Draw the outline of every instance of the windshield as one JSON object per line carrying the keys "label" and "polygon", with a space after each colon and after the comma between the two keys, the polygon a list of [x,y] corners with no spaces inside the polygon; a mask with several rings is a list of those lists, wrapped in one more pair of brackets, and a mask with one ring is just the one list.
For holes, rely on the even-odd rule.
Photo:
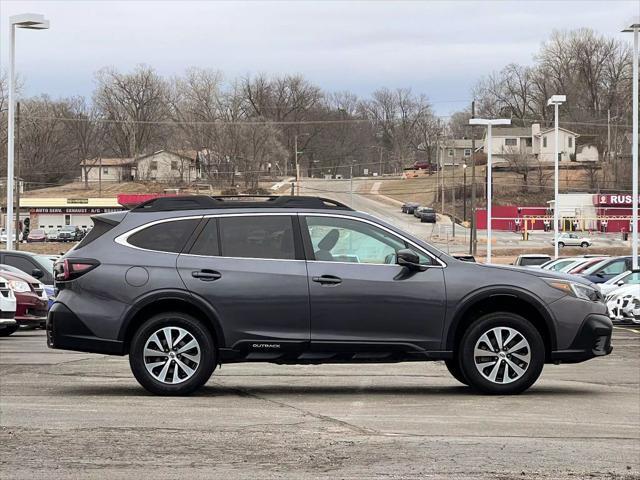
{"label": "windshield", "polygon": [[605,259],[601,261],[596,263],[582,272],[585,275],[589,275],[593,274],[597,272],[605,265],[610,261],[609,259]]}
{"label": "windshield", "polygon": [[535,266],[540,265],[548,261],[548,257],[522,257],[520,263],[521,266]]}

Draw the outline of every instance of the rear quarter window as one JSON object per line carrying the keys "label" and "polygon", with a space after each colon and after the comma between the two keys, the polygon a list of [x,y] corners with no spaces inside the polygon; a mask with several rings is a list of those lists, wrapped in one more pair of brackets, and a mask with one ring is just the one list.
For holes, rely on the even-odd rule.
{"label": "rear quarter window", "polygon": [[174,220],[158,223],[145,228],[131,235],[127,239],[127,243],[138,248],[163,252],[176,253],[181,252],[187,241],[199,223],[200,219],[187,219],[183,220]]}

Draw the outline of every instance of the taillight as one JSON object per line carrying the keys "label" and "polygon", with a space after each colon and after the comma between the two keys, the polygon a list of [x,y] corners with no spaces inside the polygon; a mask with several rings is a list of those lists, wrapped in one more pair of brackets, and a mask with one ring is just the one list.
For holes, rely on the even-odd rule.
{"label": "taillight", "polygon": [[54,267],[55,273],[55,281],[69,281],[77,278],[85,274],[100,265],[99,261],[92,259],[75,259],[64,259],[56,263]]}

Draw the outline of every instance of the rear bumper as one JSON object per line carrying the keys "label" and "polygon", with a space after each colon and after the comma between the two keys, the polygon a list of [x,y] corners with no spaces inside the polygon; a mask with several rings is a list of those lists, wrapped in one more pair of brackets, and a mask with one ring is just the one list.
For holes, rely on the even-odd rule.
{"label": "rear bumper", "polygon": [[613,325],[611,321],[606,315],[600,314],[591,314],[586,317],[581,326],[569,349],[555,351],[551,353],[551,361],[557,363],[576,363],[585,361],[598,356],[604,356],[612,353],[611,338],[613,329]]}
{"label": "rear bumper", "polygon": [[46,320],[47,342],[48,348],[117,355],[124,355],[124,343],[120,341],[101,338],[94,335],[92,331],[64,304],[55,302],[49,311]]}

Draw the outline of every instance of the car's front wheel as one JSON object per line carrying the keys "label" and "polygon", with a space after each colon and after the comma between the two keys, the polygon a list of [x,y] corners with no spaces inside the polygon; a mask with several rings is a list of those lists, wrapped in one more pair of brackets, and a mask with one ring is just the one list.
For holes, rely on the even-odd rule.
{"label": "car's front wheel", "polygon": [[565,243],[563,242],[558,242],[558,246],[559,248],[563,248],[565,245]]}
{"label": "car's front wheel", "polygon": [[206,327],[198,320],[189,315],[178,312],[170,312],[156,315],[147,320],[133,336],[129,356],[130,366],[135,377],[144,388],[153,393],[161,395],[187,395],[206,383],[215,368],[216,362],[214,341]]}
{"label": "car's front wheel", "polygon": [[545,357],[545,349],[543,340],[537,329],[523,317],[510,312],[498,312],[485,315],[476,320],[463,335],[458,351],[460,368],[469,385],[482,393],[495,394],[518,394],[529,388],[538,378],[543,368]]}
{"label": "car's front wheel", "polygon": [[581,245],[582,248],[587,248],[589,245],[589,243],[587,242],[582,242]]}

